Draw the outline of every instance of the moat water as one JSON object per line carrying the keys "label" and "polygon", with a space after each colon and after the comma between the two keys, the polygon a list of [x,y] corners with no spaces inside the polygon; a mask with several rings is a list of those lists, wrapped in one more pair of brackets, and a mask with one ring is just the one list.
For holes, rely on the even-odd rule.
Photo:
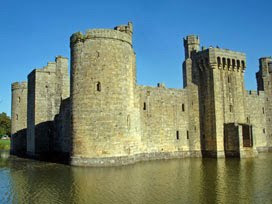
{"label": "moat water", "polygon": [[272,203],[272,153],[259,154],[258,158],[238,160],[240,159],[208,159],[192,158],[176,160],[170,160],[143,162],[132,165],[119,167],[101,168],[90,168],[74,167],[58,164],[48,163],[13,157],[9,157],[8,152],[1,151],[0,154],[0,203],[36,203],[40,204],[47,203],[67,203],[128,204],[145,204],[192,203]]}

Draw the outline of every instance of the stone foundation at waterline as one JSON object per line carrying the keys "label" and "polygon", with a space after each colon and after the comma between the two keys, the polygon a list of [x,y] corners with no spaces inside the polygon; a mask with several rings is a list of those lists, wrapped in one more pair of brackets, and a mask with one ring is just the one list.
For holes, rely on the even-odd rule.
{"label": "stone foundation at waterline", "polygon": [[234,156],[244,158],[258,155],[258,151],[268,151],[272,145],[272,130],[271,126],[272,112],[272,57],[260,58],[260,70],[256,75],[257,79],[258,91],[246,91],[244,85],[244,73],[246,69],[246,58],[244,53],[212,47],[200,49],[200,40],[198,36],[190,35],[184,38],[185,58],[183,65],[183,75],[184,89],[178,89],[168,88],[160,82],[155,88],[136,84],[136,56],[132,45],[133,27],[131,23],[110,29],[95,29],[89,30],[84,34],[79,32],[72,35],[70,39],[71,57],[71,82],[68,76],[68,59],[60,56],[43,68],[33,70],[28,76],[28,81],[23,83],[16,82],[12,84],[12,145],[11,153],[19,155],[25,155],[38,158],[66,156],[71,165],[86,166],[101,166],[122,165],[147,160],[205,156],[222,157]]}

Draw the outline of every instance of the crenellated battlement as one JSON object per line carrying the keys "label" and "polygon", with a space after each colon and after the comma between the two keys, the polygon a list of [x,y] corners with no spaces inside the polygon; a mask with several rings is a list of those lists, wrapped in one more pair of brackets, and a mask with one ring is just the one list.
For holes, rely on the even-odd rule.
{"label": "crenellated battlement", "polygon": [[265,97],[265,95],[264,91],[249,90],[247,90],[246,93],[248,96],[263,97]]}
{"label": "crenellated battlement", "polygon": [[189,35],[184,38],[183,37],[184,46],[191,44],[200,44],[200,41],[199,36],[191,34],[192,35]]}
{"label": "crenellated battlement", "polygon": [[117,30],[121,32],[124,32],[130,35],[131,37],[133,33],[133,26],[132,22],[128,22],[128,25],[120,25],[115,27],[114,30]]}
{"label": "crenellated battlement", "polygon": [[21,81],[23,82],[16,82],[12,83],[12,90],[19,89],[27,89],[27,82],[25,81]]}
{"label": "crenellated battlement", "polygon": [[209,67],[223,69],[231,70],[240,71],[244,72],[246,68],[246,56],[243,52],[238,52],[227,49],[215,48],[211,47],[203,50],[197,53],[196,52],[195,58],[197,58],[197,61],[199,65],[205,68]]}
{"label": "crenellated battlement", "polygon": [[84,34],[81,32],[74,33],[70,38],[70,46],[72,46],[77,43],[79,42],[83,42],[88,39],[93,39],[102,38],[107,39],[118,40],[129,43],[132,47],[132,24],[129,23],[128,26],[118,26],[113,29],[93,29],[87,30],[85,34]]}

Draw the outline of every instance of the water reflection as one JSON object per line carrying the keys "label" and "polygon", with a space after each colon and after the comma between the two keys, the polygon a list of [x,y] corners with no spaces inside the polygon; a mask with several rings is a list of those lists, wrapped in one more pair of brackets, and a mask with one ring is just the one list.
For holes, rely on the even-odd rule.
{"label": "water reflection", "polygon": [[261,154],[259,158],[242,160],[236,159],[189,159],[145,162],[123,167],[99,168],[91,168],[71,167],[63,165],[46,163],[12,157],[8,159],[0,159],[0,203],[104,203],[131,203],[136,204],[141,203],[272,203],[272,154]]}

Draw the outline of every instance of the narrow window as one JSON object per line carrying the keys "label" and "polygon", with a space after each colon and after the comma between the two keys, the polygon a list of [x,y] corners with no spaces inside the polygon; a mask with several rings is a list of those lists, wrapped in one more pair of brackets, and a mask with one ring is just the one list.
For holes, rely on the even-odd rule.
{"label": "narrow window", "polygon": [[221,58],[219,57],[217,57],[217,63],[219,67],[221,64]]}
{"label": "narrow window", "polygon": [[18,98],[18,102],[20,103],[21,102],[21,98],[19,96]]}
{"label": "narrow window", "polygon": [[226,60],[227,59],[223,58],[223,67],[227,66],[226,65]]}
{"label": "narrow window", "polygon": [[182,104],[182,112],[186,111],[185,110],[185,106],[186,105]]}
{"label": "narrow window", "polygon": [[228,69],[230,66],[230,59],[228,57],[227,62]]}
{"label": "narrow window", "polygon": [[232,112],[232,105],[230,105],[229,108],[230,108],[230,112]]}
{"label": "narrow window", "polygon": [[98,82],[96,84],[96,90],[100,92],[101,92],[101,84],[102,83]]}
{"label": "narrow window", "polygon": [[265,135],[265,128],[263,128],[263,132]]}
{"label": "narrow window", "polygon": [[264,115],[265,111],[264,106],[262,109]]}
{"label": "narrow window", "polygon": [[176,131],[176,139],[179,140],[179,131]]}
{"label": "narrow window", "polygon": [[247,123],[250,123],[249,117],[247,117]]}
{"label": "narrow window", "polygon": [[232,59],[232,67],[235,67],[235,61],[236,60]]}
{"label": "narrow window", "polygon": [[237,60],[237,67],[240,68],[240,62],[241,61]]}
{"label": "narrow window", "polygon": [[130,123],[131,125],[130,119],[130,115],[128,115],[127,118],[127,126],[129,130],[130,128]]}
{"label": "narrow window", "polygon": [[143,106],[143,110],[146,110],[146,102],[144,102]]}
{"label": "narrow window", "polygon": [[243,70],[245,67],[245,62],[243,61],[241,61],[242,65]]}
{"label": "narrow window", "polygon": [[189,131],[187,129],[187,139],[189,139]]}
{"label": "narrow window", "polygon": [[16,120],[18,120],[18,114],[16,114]]}

